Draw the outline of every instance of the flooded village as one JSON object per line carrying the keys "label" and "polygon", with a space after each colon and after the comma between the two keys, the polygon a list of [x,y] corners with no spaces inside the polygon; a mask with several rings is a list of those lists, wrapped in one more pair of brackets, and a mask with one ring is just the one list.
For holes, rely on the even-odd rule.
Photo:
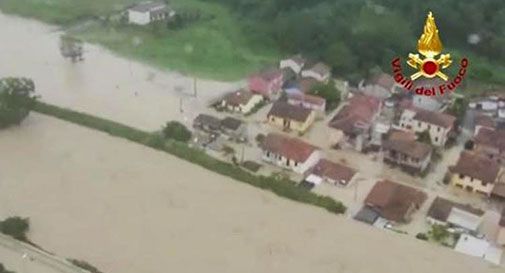
{"label": "flooded village", "polygon": [[[19,125],[0,130],[0,219],[19,215],[30,219],[29,239],[44,250],[35,250],[0,237],[0,262],[18,272],[79,272],[55,257],[83,259],[106,273],[155,272],[162,270],[185,272],[381,272],[503,272],[505,264],[505,96],[503,90],[470,99],[455,91],[431,97],[406,92],[386,70],[353,84],[335,75],[328,64],[301,54],[286,56],[236,82],[215,81],[161,69],[120,56],[98,45],[83,43],[84,60],[73,62],[63,57],[59,47],[62,31],[54,26],[0,12],[0,36],[10,38],[0,43],[0,77],[26,77],[34,80],[39,101],[109,120],[148,132],[164,134],[166,122],[176,122],[191,131],[187,143],[190,148],[242,169],[251,175],[293,180],[297,188],[339,201],[347,208],[342,215],[336,215],[319,208],[294,202],[246,185],[168,154],[34,111]],[[128,9],[128,18],[133,24],[148,25],[150,20],[164,20],[173,15],[173,10],[161,12],[156,5],[138,6]],[[421,79],[412,83],[421,86],[438,85],[437,80]]]}

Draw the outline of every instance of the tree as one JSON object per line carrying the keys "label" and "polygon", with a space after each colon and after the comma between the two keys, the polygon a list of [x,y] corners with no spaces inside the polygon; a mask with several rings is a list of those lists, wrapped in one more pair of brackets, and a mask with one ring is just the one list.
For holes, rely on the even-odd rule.
{"label": "tree", "polygon": [[438,242],[443,242],[449,237],[450,233],[448,232],[446,227],[442,225],[440,225],[434,224],[436,225],[432,225],[432,230],[431,228],[430,234],[433,239]]}
{"label": "tree", "polygon": [[30,79],[24,78],[4,78],[0,80],[0,128],[4,128],[13,125],[18,125],[27,117],[31,109],[33,108],[36,98],[34,94],[35,88],[34,82]]}
{"label": "tree", "polygon": [[327,83],[323,83],[314,85],[309,92],[311,94],[319,96],[325,99],[326,101],[326,109],[327,111],[332,110],[336,108],[340,102],[340,96],[341,98],[340,92],[336,87],[333,81],[331,80]]}
{"label": "tree", "polygon": [[29,228],[29,221],[27,218],[15,217],[10,217],[5,220],[1,222],[0,223],[0,230],[3,234],[11,236],[18,240],[25,241],[27,240],[26,233],[28,232]]}
{"label": "tree", "polygon": [[464,118],[466,111],[466,107],[468,103],[468,102],[466,99],[462,98],[457,98],[448,110],[447,112],[452,115],[455,116],[458,122],[461,122]]}
{"label": "tree", "polygon": [[169,121],[165,126],[162,131],[164,137],[166,138],[173,139],[177,141],[186,142],[190,140],[191,138],[191,131],[188,130],[184,125],[179,122],[175,121]]}
{"label": "tree", "polygon": [[324,57],[325,61],[331,66],[334,73],[348,74],[355,71],[357,63],[357,59],[352,51],[341,41],[337,41],[331,45],[325,50]]}
{"label": "tree", "polygon": [[63,57],[68,58],[69,58],[74,62],[83,60],[83,42],[80,40],[74,37],[72,37],[68,35],[64,35],[60,37],[60,51]]}
{"label": "tree", "polygon": [[428,130],[426,130],[416,135],[418,136],[418,140],[419,142],[431,145],[431,138],[430,134]]}

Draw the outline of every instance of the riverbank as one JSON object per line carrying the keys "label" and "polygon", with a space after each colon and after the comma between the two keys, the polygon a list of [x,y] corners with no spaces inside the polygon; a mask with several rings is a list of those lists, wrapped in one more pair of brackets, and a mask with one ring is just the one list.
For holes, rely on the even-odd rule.
{"label": "riverbank", "polygon": [[0,132],[0,219],[12,214],[29,217],[32,229],[28,236],[46,249],[64,257],[77,257],[89,262],[107,273],[159,272],[160,268],[178,272],[315,272],[370,272],[383,273],[407,271],[414,273],[445,273],[449,272],[470,273],[497,273],[502,269],[492,267],[479,259],[456,253],[451,250],[428,244],[411,237],[382,231],[326,212],[317,208],[296,203],[232,180],[171,156],[122,139],[52,118],[33,113],[20,127],[14,127]]}
{"label": "riverbank", "polygon": [[60,0],[45,2],[30,0],[25,1],[11,0],[2,0],[0,4],[0,9],[4,12],[37,19],[47,23],[56,24],[66,29],[70,28],[72,34],[89,42],[99,44],[121,55],[165,69],[169,69],[203,78],[222,80],[237,80],[277,60],[279,53],[265,40],[255,39],[257,34],[244,32],[242,27],[245,23],[234,17],[229,9],[219,4],[206,2],[199,0],[175,0],[171,2],[176,10],[196,12],[200,15],[200,19],[179,30],[170,30],[164,26],[155,27],[150,26],[140,27],[119,23],[115,18],[125,7],[134,2],[140,2],[135,0],[113,0],[91,1],[68,1]]}

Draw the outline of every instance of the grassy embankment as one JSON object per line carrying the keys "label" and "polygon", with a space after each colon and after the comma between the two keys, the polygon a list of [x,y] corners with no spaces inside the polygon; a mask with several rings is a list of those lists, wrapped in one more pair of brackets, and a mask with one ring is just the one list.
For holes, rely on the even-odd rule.
{"label": "grassy embankment", "polygon": [[[108,21],[98,18],[119,13],[125,6],[141,0],[54,0],[50,1],[30,0],[1,0],[0,9],[4,12],[37,19],[46,22],[59,25],[69,29],[71,33],[89,42],[100,44],[121,55],[129,57],[163,68],[171,69],[201,77],[222,80],[237,80],[277,59],[279,54],[272,45],[263,40],[253,38],[255,33],[245,33],[242,27],[245,23],[234,16],[230,10],[219,4],[206,2],[199,0],[171,0],[176,10],[198,12],[201,18],[179,30],[170,30],[164,26],[156,28],[152,26],[140,27],[121,24],[115,21]],[[85,24],[80,24],[89,19],[94,19]]]}
{"label": "grassy embankment", "polygon": [[37,102],[34,111],[51,116],[83,126],[107,133],[113,136],[123,138],[175,156],[198,165],[204,168],[220,174],[262,189],[270,191],[279,196],[292,200],[321,207],[333,213],[340,214],[346,212],[346,207],[340,202],[326,196],[322,196],[303,189],[297,186],[293,181],[282,178],[262,176],[258,176],[248,172],[233,164],[216,159],[208,155],[203,151],[189,147],[186,143],[163,139],[159,134],[147,132],[112,121],[87,114],[59,107],[41,102]]}

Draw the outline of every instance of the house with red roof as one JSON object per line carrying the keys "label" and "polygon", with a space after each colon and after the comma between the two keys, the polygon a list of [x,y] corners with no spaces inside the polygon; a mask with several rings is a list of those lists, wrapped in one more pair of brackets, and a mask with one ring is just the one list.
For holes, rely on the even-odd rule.
{"label": "house with red roof", "polygon": [[275,99],[279,94],[282,88],[283,82],[283,72],[279,69],[269,69],[260,72],[249,77],[248,82],[249,89],[254,93],[261,95],[266,98],[271,99]]}
{"label": "house with red roof", "polygon": [[312,66],[304,69],[301,73],[302,78],[311,78],[316,80],[320,82],[324,82],[325,83],[329,81],[331,77],[331,68],[327,65],[321,62],[318,62]]}
{"label": "house with red roof", "polygon": [[279,167],[291,170],[299,174],[304,174],[314,166],[321,158],[321,152],[317,147],[312,145],[297,138],[293,138],[274,133],[271,133],[266,136],[261,145],[262,151],[262,158],[263,160]]}
{"label": "house with red roof", "polygon": [[451,184],[471,192],[480,193],[489,196],[491,195],[500,172],[500,166],[494,161],[484,156],[466,151],[462,151],[456,165],[449,167],[449,170],[452,175],[451,180]]}
{"label": "house with red roof", "polygon": [[361,92],[367,95],[373,96],[378,98],[383,99],[389,98],[392,94],[396,92],[396,88],[400,86],[396,82],[391,75],[384,73],[379,73],[360,83],[358,87]]}
{"label": "house with red roof", "polygon": [[330,161],[326,159],[321,159],[311,170],[305,180],[314,184],[319,184],[317,183],[323,182],[338,186],[347,186],[355,178],[357,174],[356,170],[341,164]]}
{"label": "house with red roof", "polygon": [[426,110],[414,107],[410,107],[403,110],[400,118],[399,127],[405,130],[417,133],[428,131],[431,139],[431,143],[436,146],[442,147],[446,144],[448,139],[454,134],[456,129],[455,125],[456,117],[449,114]]}
{"label": "house with red roof", "polygon": [[241,89],[236,91],[226,94],[221,101],[221,107],[223,107],[229,111],[233,112],[237,112],[245,114],[249,113],[255,106],[263,101],[263,97],[246,90]]}
{"label": "house with red roof", "polygon": [[482,127],[477,134],[473,139],[474,145],[474,151],[485,156],[494,161],[504,166],[505,166],[505,130],[501,130],[497,129],[496,130]]}
{"label": "house with red roof", "polygon": [[323,117],[325,113],[326,107],[326,100],[323,98],[318,96],[300,93],[296,93],[292,94],[288,94],[287,99],[288,97],[287,101],[289,104],[299,106],[305,108],[310,109],[316,112],[318,116]]}
{"label": "house with red roof", "polygon": [[379,115],[382,108],[382,103],[380,99],[370,96],[359,94],[355,94],[346,104],[333,118],[329,123],[331,142],[336,145],[348,145],[359,151],[368,146],[373,125]]}

